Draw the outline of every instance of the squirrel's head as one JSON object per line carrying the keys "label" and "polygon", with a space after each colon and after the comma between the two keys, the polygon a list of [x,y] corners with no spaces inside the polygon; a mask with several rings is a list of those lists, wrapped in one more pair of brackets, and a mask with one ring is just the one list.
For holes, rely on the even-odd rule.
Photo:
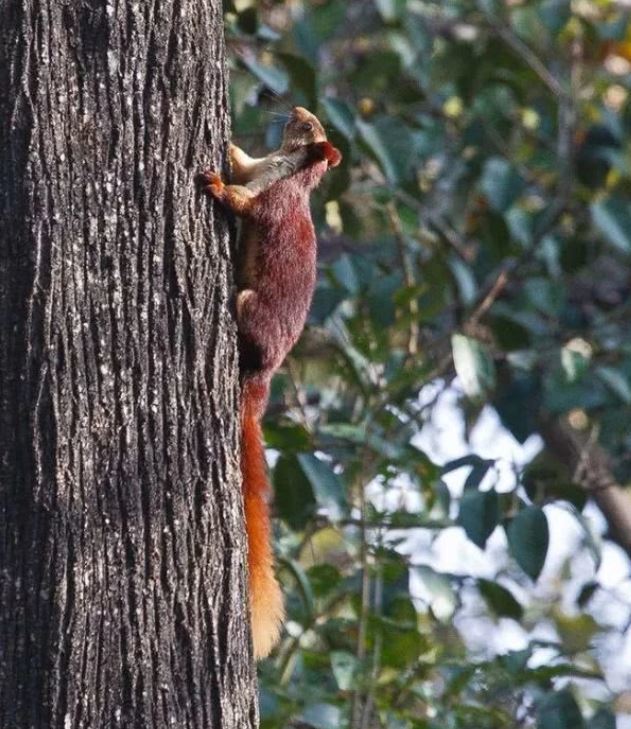
{"label": "squirrel's head", "polygon": [[310,144],[325,141],[327,139],[325,131],[317,117],[302,107],[294,107],[291,112],[289,119],[285,126],[283,134],[282,147],[288,151],[291,151],[299,147]]}

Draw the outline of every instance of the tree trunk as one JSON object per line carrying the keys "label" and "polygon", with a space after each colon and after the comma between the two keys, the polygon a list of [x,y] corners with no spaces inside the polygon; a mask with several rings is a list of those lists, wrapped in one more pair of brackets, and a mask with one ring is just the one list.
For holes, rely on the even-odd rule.
{"label": "tree trunk", "polygon": [[235,331],[229,308],[231,269],[228,235],[223,216],[195,190],[194,175],[201,167],[220,166],[229,132],[221,7],[218,0],[40,2],[36,0],[5,0],[0,6],[0,504],[0,726],[4,729],[144,728],[248,729],[257,723],[255,678],[250,655],[238,449],[238,394]]}

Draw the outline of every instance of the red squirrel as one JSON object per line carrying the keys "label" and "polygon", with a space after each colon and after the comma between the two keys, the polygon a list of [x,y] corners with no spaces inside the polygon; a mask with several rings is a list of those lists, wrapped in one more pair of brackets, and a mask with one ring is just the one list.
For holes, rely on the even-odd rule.
{"label": "red squirrel", "polygon": [[281,148],[264,158],[254,159],[232,144],[230,151],[233,183],[226,185],[216,172],[202,174],[205,191],[242,219],[237,277],[236,315],[239,338],[241,401],[241,465],[247,534],[252,634],[255,658],[265,657],[278,640],[284,613],[282,594],[274,573],[269,506],[270,488],[267,473],[261,423],[268,399],[271,378],[301,334],[311,302],[316,280],[316,239],[309,206],[310,194],[329,167],[336,167],[341,161],[341,153],[328,142],[323,127],[315,116],[302,107],[294,107],[284,129]]}

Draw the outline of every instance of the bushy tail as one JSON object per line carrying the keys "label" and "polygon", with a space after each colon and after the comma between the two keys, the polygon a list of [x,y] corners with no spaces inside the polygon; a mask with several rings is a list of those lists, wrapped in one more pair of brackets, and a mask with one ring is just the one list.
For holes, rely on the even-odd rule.
{"label": "bushy tail", "polygon": [[254,652],[257,659],[264,657],[268,654],[278,639],[284,614],[282,594],[274,573],[274,563],[271,542],[271,528],[268,502],[271,490],[268,479],[260,422],[267,400],[269,385],[268,381],[255,378],[245,379],[242,397],[242,416],[241,465],[243,483],[244,503],[248,544],[251,615]]}

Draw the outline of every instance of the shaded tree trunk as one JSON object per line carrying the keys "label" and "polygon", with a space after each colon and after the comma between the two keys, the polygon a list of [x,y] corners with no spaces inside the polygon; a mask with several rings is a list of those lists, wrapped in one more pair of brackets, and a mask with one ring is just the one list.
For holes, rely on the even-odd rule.
{"label": "shaded tree trunk", "polygon": [[229,309],[231,266],[226,226],[194,188],[194,173],[203,166],[219,166],[229,131],[221,8],[219,0],[165,0],[155,3],[96,0],[74,3],[7,0],[0,6],[0,535],[0,725],[3,729],[148,728],[245,729],[256,725],[255,677],[250,658],[238,452],[237,366],[234,325]]}

